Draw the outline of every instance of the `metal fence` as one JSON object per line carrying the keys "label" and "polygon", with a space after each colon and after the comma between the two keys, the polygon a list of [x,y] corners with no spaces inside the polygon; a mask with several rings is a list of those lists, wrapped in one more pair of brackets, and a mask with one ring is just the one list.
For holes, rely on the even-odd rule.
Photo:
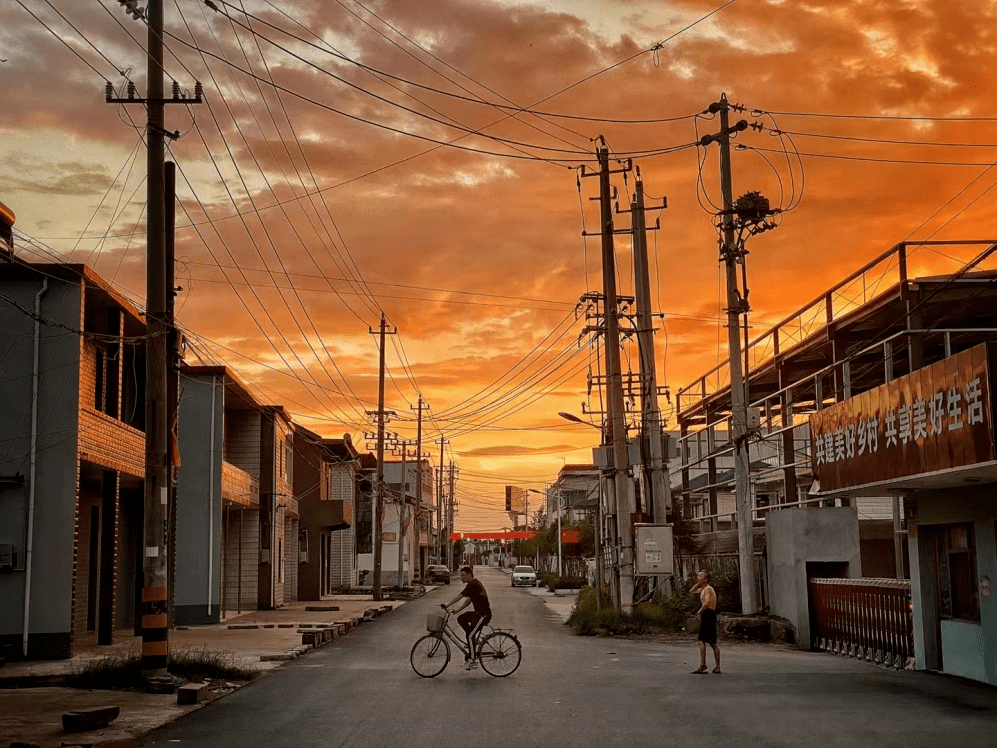
{"label": "metal fence", "polygon": [[810,581],[811,608],[815,625],[812,637],[818,648],[832,654],[853,657],[898,669],[914,669],[910,580],[875,579],[815,578]]}

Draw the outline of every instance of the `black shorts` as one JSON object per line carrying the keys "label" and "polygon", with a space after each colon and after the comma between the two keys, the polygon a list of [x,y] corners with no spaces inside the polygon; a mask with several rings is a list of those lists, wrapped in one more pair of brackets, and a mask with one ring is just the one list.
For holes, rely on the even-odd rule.
{"label": "black shorts", "polygon": [[718,636],[718,621],[716,611],[712,609],[705,609],[701,615],[700,628],[698,637],[698,641],[708,644],[716,644]]}
{"label": "black shorts", "polygon": [[483,614],[476,611],[464,612],[457,617],[457,622],[466,634],[470,634],[471,630],[483,619],[482,625],[487,625],[491,619],[491,613]]}

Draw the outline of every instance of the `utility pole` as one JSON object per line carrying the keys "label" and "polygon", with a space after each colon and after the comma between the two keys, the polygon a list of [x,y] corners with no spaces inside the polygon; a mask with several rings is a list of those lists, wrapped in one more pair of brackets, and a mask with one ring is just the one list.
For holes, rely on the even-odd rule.
{"label": "utility pole", "polygon": [[443,521],[444,517],[443,509],[444,495],[444,456],[445,445],[450,441],[441,435],[441,438],[437,441],[440,445],[440,461],[437,482],[437,563],[444,564],[443,555],[444,546],[447,541],[443,535],[444,529],[444,525]]}
{"label": "utility pole", "polygon": [[[637,333],[640,358],[640,374],[643,432],[647,440],[649,465],[645,464],[646,484],[650,491],[655,524],[664,524],[671,502],[669,482],[663,459],[662,420],[658,402],[655,356],[652,319],[643,184],[638,167],[636,174],[635,190],[631,206],[634,256],[635,292],[637,311]],[[667,207],[667,202],[663,201],[662,208]]]}
{"label": "utility pole", "polygon": [[165,297],[164,324],[166,335],[166,371],[167,375],[166,398],[167,426],[166,467],[166,484],[168,488],[167,519],[169,529],[168,552],[168,588],[171,592],[168,602],[168,621],[171,626],[174,620],[174,595],[176,564],[175,542],[176,538],[176,467],[174,457],[177,435],[179,386],[179,362],[178,349],[179,337],[175,322],[175,166],[175,162],[166,162],[164,166],[164,271],[166,292]]}
{"label": "utility pole", "polygon": [[171,133],[164,129],[164,105],[170,103],[187,104],[201,103],[201,87],[196,83],[194,98],[181,96],[178,83],[173,84],[172,99],[164,99],[163,78],[163,0],[148,0],[144,10],[138,7],[137,0],[118,0],[136,21],[144,16],[147,27],[147,98],[138,97],[133,83],[129,82],[126,99],[115,97],[111,82],[105,84],[105,102],[116,104],[144,104],[147,108],[147,177],[146,348],[144,528],[142,607],[142,673],[146,681],[167,677],[169,609],[169,485],[168,462],[170,415],[168,407],[168,350],[166,240],[165,137],[178,138],[180,133]]}
{"label": "utility pole", "polygon": [[747,433],[747,408],[741,354],[741,315],[748,312],[747,293],[742,296],[738,284],[738,265],[744,265],[744,253],[735,238],[730,149],[730,133],[746,130],[748,123],[744,120],[739,121],[732,129],[729,125],[729,107],[726,95],[722,95],[719,103],[711,105],[710,111],[719,112],[721,128],[719,134],[703,136],[703,145],[716,140],[720,149],[721,188],[723,204],[721,256],[726,268],[727,306],[732,429],[734,451],[735,495],[737,515],[741,597],[743,613],[752,613],[758,609],[753,561],[754,553],[752,507],[752,498],[750,494],[750,469]]}
{"label": "utility pole", "polygon": [[396,334],[397,330],[387,333],[386,317],[382,311],[378,333],[371,329],[369,334],[379,334],[379,364],[377,426],[377,471],[372,510],[374,531],[373,560],[373,601],[382,601],[381,578],[382,556],[382,518],[384,475],[384,443],[385,421],[384,396],[385,362],[385,338],[386,334]]}
{"label": "utility pole", "polygon": [[[421,394],[418,400],[418,404],[416,408],[409,407],[417,410],[417,424],[416,457],[417,462],[416,473],[417,480],[416,491],[416,515],[418,517],[423,508],[422,500],[423,483],[422,464],[422,416],[425,405]],[[420,550],[420,578],[422,578],[422,559]]]}
{"label": "utility pole", "polygon": [[403,578],[404,570],[403,561],[405,541],[405,522],[407,499],[406,480],[407,482],[407,467],[408,441],[400,441],[402,461],[401,465],[400,502],[398,512],[399,531],[398,534],[398,551],[397,568],[398,580],[397,585],[400,591],[403,586]]}
{"label": "utility pole", "polygon": [[454,464],[452,460],[449,463],[449,488],[447,533],[446,537],[448,545],[448,561],[455,561],[454,554],[454,546],[451,540],[454,524],[454,512],[455,508],[454,503]]}
{"label": "utility pole", "polygon": [[622,385],[619,346],[619,332],[615,264],[614,230],[610,181],[609,152],[604,142],[597,152],[600,168],[599,174],[603,281],[604,289],[606,375],[609,439],[612,448],[613,464],[612,468],[616,500],[616,520],[621,552],[619,571],[620,579],[620,606],[623,614],[632,614],[634,594],[634,569],[632,520],[633,504],[630,488],[627,484],[627,459],[625,407]]}

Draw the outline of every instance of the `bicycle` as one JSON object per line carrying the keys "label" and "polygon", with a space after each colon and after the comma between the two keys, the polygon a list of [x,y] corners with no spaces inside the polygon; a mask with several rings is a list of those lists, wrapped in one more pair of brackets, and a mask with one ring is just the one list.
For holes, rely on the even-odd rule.
{"label": "bicycle", "polygon": [[[452,614],[442,604],[445,614],[432,613],[427,616],[427,633],[416,641],[410,653],[410,661],[414,671],[421,677],[432,678],[442,673],[449,663],[451,655],[450,641],[468,658],[470,653],[464,641],[463,632],[455,630],[451,625]],[[505,677],[515,672],[521,662],[522,650],[520,643],[512,631],[495,629],[486,625],[475,639],[475,651],[471,660],[477,660],[488,675],[496,677]]]}

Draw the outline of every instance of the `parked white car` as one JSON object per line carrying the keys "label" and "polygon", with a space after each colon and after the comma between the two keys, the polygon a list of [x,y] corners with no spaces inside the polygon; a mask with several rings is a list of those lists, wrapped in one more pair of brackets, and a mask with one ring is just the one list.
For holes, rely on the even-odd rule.
{"label": "parked white car", "polygon": [[515,566],[511,576],[511,586],[527,586],[538,587],[537,573],[532,566]]}

